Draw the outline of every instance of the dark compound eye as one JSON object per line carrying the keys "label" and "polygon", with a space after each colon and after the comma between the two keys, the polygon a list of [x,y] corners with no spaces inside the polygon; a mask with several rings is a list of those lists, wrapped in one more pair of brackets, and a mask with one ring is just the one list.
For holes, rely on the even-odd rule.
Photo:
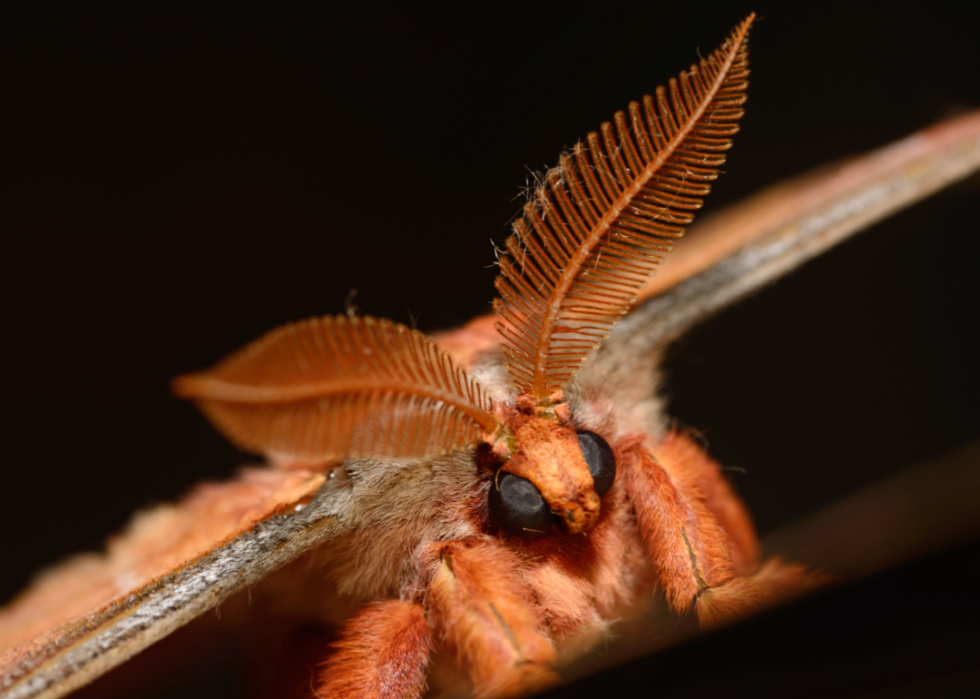
{"label": "dark compound eye", "polygon": [[501,529],[515,535],[526,537],[533,537],[545,532],[553,525],[553,519],[546,503],[539,491],[530,481],[510,473],[501,473],[491,486],[488,501],[490,515],[495,524]]}
{"label": "dark compound eye", "polygon": [[613,450],[605,439],[596,433],[588,431],[580,431],[578,435],[582,452],[593,478],[595,491],[601,496],[607,493],[615,480],[616,466]]}

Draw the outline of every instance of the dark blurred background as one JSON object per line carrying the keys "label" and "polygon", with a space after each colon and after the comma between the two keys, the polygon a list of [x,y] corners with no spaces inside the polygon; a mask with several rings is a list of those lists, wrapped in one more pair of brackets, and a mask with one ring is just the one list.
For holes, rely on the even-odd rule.
{"label": "dark blurred background", "polygon": [[[343,312],[345,305],[429,330],[452,327],[490,309],[495,243],[504,241],[532,172],[547,169],[565,147],[714,48],[750,10],[761,16],[751,38],[752,82],[747,114],[725,172],[705,208],[710,211],[820,163],[867,150],[979,104],[978,11],[936,2],[917,12],[850,2],[752,3],[611,2],[337,4],[313,14],[285,9],[206,11],[142,5],[114,11],[41,5],[0,18],[3,83],[0,231],[3,288],[5,413],[0,601],[8,600],[40,569],[74,552],[95,549],[137,509],[174,499],[199,480],[225,478],[250,459],[220,439],[191,406],[168,396],[168,380],[178,373],[203,368],[274,326],[307,316]],[[748,472],[736,478],[764,535],[917,462],[980,438],[978,311],[980,299],[980,188],[976,178],[873,228],[762,294],[704,324],[675,347],[667,364],[673,415],[706,433],[715,456]],[[881,627],[853,612],[866,606],[858,601],[825,601],[817,616],[838,615],[820,633],[792,636],[793,621],[760,621],[732,641],[739,649],[773,640],[827,649],[843,637]],[[896,572],[867,589],[868,600],[895,599],[895,614],[936,613],[914,573]],[[974,548],[938,553],[924,580],[957,579]],[[732,653],[703,646],[687,651],[698,668],[717,665]],[[963,593],[955,614],[977,620],[977,595]],[[754,675],[748,660],[731,681]]]}

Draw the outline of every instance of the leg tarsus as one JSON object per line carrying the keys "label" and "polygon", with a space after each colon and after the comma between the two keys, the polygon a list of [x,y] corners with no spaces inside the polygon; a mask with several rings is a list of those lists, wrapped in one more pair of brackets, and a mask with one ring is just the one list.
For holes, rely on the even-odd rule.
{"label": "leg tarsus", "polygon": [[706,628],[713,628],[779,603],[821,584],[821,578],[807,570],[805,566],[785,562],[778,558],[773,558],[766,561],[754,575],[733,578],[725,584],[701,590],[694,601],[700,625]]}

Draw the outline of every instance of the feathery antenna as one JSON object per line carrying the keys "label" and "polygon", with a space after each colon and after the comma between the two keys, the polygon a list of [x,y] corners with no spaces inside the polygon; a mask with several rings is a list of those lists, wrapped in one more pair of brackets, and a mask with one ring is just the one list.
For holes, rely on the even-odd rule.
{"label": "feathery antenna", "polygon": [[427,456],[478,443],[482,433],[492,433],[499,427],[489,399],[480,384],[424,334],[400,324],[374,318],[337,316],[303,321],[274,330],[206,372],[178,377],[172,387],[177,396],[193,399],[218,428],[240,446],[256,452],[276,452],[317,461],[352,457]]}
{"label": "feathery antenna", "polygon": [[747,35],[755,14],[742,22],[719,48],[640,103],[630,103],[628,113],[621,112],[563,157],[533,194],[506,245],[509,255],[501,259],[496,285],[501,297],[494,302],[509,371],[518,389],[544,402],[576,374],[590,353],[610,334],[612,326],[625,313],[676,238],[682,236],[724,162],[745,103],[748,71]]}

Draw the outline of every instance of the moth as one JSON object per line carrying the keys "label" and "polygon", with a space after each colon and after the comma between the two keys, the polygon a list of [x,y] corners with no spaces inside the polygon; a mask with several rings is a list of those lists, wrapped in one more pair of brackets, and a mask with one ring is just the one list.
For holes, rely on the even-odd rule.
{"label": "moth", "polygon": [[[265,442],[259,445],[264,451],[287,455],[276,457],[284,471],[277,474],[283,478],[281,482],[261,481],[261,478],[268,478],[268,473],[264,476],[253,476],[252,482],[244,482],[238,485],[254,488],[258,494],[266,493],[270,495],[267,502],[262,502],[260,497],[250,500],[248,505],[256,511],[233,512],[239,522],[249,522],[257,518],[261,519],[270,513],[276,513],[276,517],[284,517],[281,521],[277,519],[266,520],[264,525],[258,525],[251,536],[247,535],[230,543],[225,547],[190,566],[186,566],[175,578],[164,579],[153,588],[146,591],[145,596],[133,600],[125,599],[121,607],[112,607],[107,613],[110,618],[106,621],[111,625],[123,616],[130,620],[134,617],[146,619],[153,622],[153,631],[147,632],[148,627],[140,628],[138,624],[143,622],[138,621],[136,626],[130,625],[123,630],[123,634],[133,634],[122,639],[122,645],[132,643],[133,638],[139,637],[141,643],[154,634],[158,634],[165,630],[169,623],[168,615],[174,613],[186,615],[202,608],[202,604],[206,606],[213,604],[223,595],[228,593],[228,588],[222,589],[225,584],[219,579],[212,580],[214,568],[200,577],[194,578],[199,569],[194,566],[230,566],[234,572],[237,557],[244,555],[242,547],[247,548],[256,544],[256,540],[265,537],[264,542],[274,541],[276,552],[272,559],[257,564],[255,573],[249,572],[235,580],[234,585],[243,585],[255,578],[249,577],[272,568],[283,559],[278,557],[288,557],[305,547],[314,545],[318,537],[330,539],[344,535],[330,528],[336,526],[333,513],[317,509],[328,501],[324,494],[330,493],[334,496],[330,501],[332,507],[337,507],[336,499],[345,493],[354,492],[357,485],[354,474],[366,474],[372,469],[363,465],[360,473],[356,467],[347,465],[340,469],[322,468],[308,468],[311,464],[323,459],[332,459],[338,454],[324,454],[321,450],[296,454],[294,449],[276,444]],[[523,518],[524,510],[516,510],[522,515],[513,521],[514,508],[510,507],[507,499],[500,495],[501,500],[491,505],[492,494],[506,492],[504,480],[515,482],[511,477],[504,478],[509,473],[519,478],[513,471],[507,471],[500,463],[511,463],[516,455],[503,453],[511,449],[508,443],[511,438],[506,432],[497,433],[506,422],[498,419],[496,424],[486,416],[493,413],[484,407],[482,413],[473,407],[471,402],[469,412],[481,415],[482,421],[476,420],[477,425],[482,429],[478,434],[474,433],[474,428],[472,424],[468,426],[456,416],[427,418],[435,421],[434,429],[429,429],[430,422],[421,426],[415,421],[416,429],[405,432],[399,421],[403,420],[410,423],[419,419],[407,408],[396,406],[387,413],[383,410],[361,411],[359,419],[369,425],[374,415],[381,415],[381,419],[393,424],[384,424],[384,429],[374,426],[366,430],[361,430],[354,419],[349,429],[340,430],[332,436],[325,437],[329,440],[346,439],[350,441],[348,450],[367,449],[369,454],[376,455],[371,449],[394,450],[400,457],[413,456],[412,450],[429,438],[439,446],[441,439],[450,439],[445,435],[456,436],[465,433],[467,444],[480,443],[485,444],[484,450],[491,452],[487,459],[490,464],[496,464],[488,468],[489,473],[480,481],[485,489],[479,494],[486,495],[485,505],[478,505],[486,510],[492,526],[488,531],[491,538],[501,541],[521,540],[516,543],[519,551],[531,550],[533,553],[535,546],[543,546],[542,540],[550,536],[564,537],[562,541],[571,541],[576,527],[580,527],[588,531],[593,531],[596,525],[589,527],[592,523],[589,518],[601,518],[604,510],[609,517],[610,506],[603,508],[601,498],[597,507],[594,498],[589,498],[589,489],[581,485],[591,478],[593,482],[592,491],[599,496],[599,490],[605,488],[597,485],[604,479],[609,480],[609,468],[602,469],[604,461],[600,459],[597,467],[586,458],[584,470],[581,460],[577,464],[577,468],[569,468],[578,474],[576,495],[580,497],[560,499],[561,492],[548,484],[556,480],[539,466],[521,466],[525,469],[519,472],[532,477],[523,479],[534,484],[536,480],[542,482],[536,489],[542,496],[546,494],[552,497],[547,499],[548,513],[543,512],[539,502],[529,513],[534,519],[530,526],[526,526],[529,522]],[[526,333],[521,333],[522,321],[527,328],[526,317],[533,317],[533,310],[524,309],[524,315],[517,315],[523,312],[505,309],[503,311],[505,320],[509,318],[518,330],[511,330],[510,364],[506,366],[499,356],[493,362],[488,362],[487,367],[493,367],[496,372],[497,385],[489,378],[482,379],[484,383],[497,390],[495,395],[507,395],[506,386],[515,382],[519,385],[530,386],[531,390],[526,391],[523,395],[533,396],[535,400],[528,408],[530,413],[539,408],[543,402],[552,401],[541,409],[543,414],[536,415],[536,419],[552,420],[559,425],[564,419],[565,425],[591,426],[581,413],[587,409],[580,406],[588,403],[582,397],[577,398],[579,407],[575,410],[576,404],[571,381],[566,381],[567,375],[562,372],[570,374],[576,369],[574,365],[570,367],[563,362],[553,361],[549,367],[553,371],[545,371],[542,379],[526,384],[519,383],[530,377],[543,375],[539,370],[536,374],[529,369],[525,369],[525,363],[518,360],[522,339]],[[685,288],[688,296],[664,296],[656,297],[663,303],[670,300],[672,311],[666,317],[672,322],[666,323],[661,322],[651,334],[644,330],[636,331],[635,328],[639,326],[645,328],[650,324],[649,319],[646,323],[640,322],[641,314],[634,314],[631,320],[621,326],[616,335],[600,347],[599,354],[592,358],[593,371],[602,366],[604,352],[606,357],[614,357],[605,359],[607,376],[616,368],[610,369],[609,363],[615,364],[616,353],[610,349],[616,347],[616,342],[625,343],[642,342],[645,346],[655,348],[661,345],[687,323],[691,322],[692,315],[698,317],[717,305],[725,302],[745,291],[745,287],[732,286],[732,277],[742,280],[748,286],[759,281],[746,278],[744,258],[733,257],[728,259],[728,285],[721,285],[723,292],[718,292],[716,287],[707,291],[691,291],[698,288],[696,284]],[[344,342],[357,344],[359,341],[363,350],[370,350],[375,357],[379,351],[384,356],[385,347],[397,347],[396,355],[403,351],[413,354],[414,360],[409,366],[419,366],[430,346],[417,339],[417,335],[405,330],[379,323],[369,323],[365,321],[354,321],[341,318],[330,321],[320,321],[320,330],[326,334],[322,337],[327,341],[339,338]],[[228,425],[231,432],[238,433],[241,440],[246,441],[255,437],[249,437],[262,431],[247,429],[237,432],[236,424],[251,420],[262,421],[258,417],[237,415],[237,421],[233,410],[230,418],[228,413],[219,413],[225,407],[217,404],[227,399],[221,395],[215,396],[213,385],[209,390],[207,382],[216,380],[221,383],[220,369],[217,375],[209,377],[205,375],[197,379],[187,380],[181,386],[182,391],[199,398],[209,409],[214,411],[215,419]],[[573,326],[567,323],[563,327],[572,327],[573,331],[564,333],[574,336],[581,333],[587,334],[584,340],[563,338],[562,346],[568,354],[557,355],[547,354],[547,359],[554,359],[558,356],[571,358],[576,361],[586,355],[585,350],[591,350],[593,345],[598,343],[597,337],[601,336],[609,323],[601,314],[603,308],[575,308],[576,312],[583,313],[599,326],[599,330],[592,330],[593,325]],[[173,584],[186,590],[195,584],[203,585],[198,599],[194,599],[190,609],[183,608],[176,610],[164,603],[162,607],[154,605],[158,598],[153,595],[161,595],[164,599],[169,594]],[[601,419],[591,424],[598,431],[588,430],[580,430],[575,438],[579,443],[578,447],[582,450],[594,448],[601,453],[604,449],[600,439],[607,441],[602,435],[603,431],[608,433],[608,429],[603,429]],[[451,349],[459,355],[466,353],[479,355],[479,344],[472,341],[472,332],[480,333],[480,326],[470,327],[471,336],[464,342],[459,342],[459,336],[443,336],[442,345]],[[616,484],[616,479],[622,479],[620,455],[624,452],[619,440],[613,439],[614,461],[616,465],[616,476],[612,479],[613,483],[603,495],[615,497],[614,488],[620,488]],[[675,602],[679,605],[688,605],[697,594],[701,610],[711,609],[710,597],[706,597],[701,587],[697,587],[694,594],[687,596],[679,593]],[[631,375],[621,380],[627,382],[621,386],[627,395],[630,389],[637,390],[647,396],[653,395],[651,390],[635,385],[636,375]],[[304,338],[303,332],[309,332],[316,324],[295,327],[290,331],[285,331],[278,336],[280,340],[284,338]],[[587,271],[591,271],[594,277],[602,277],[602,255],[590,265],[582,267]],[[569,388],[569,397],[567,401],[561,400],[556,396],[557,390],[547,377],[556,375],[555,383],[561,388]],[[553,185],[549,181],[545,186],[552,186],[552,191],[561,191],[561,186],[575,187],[574,183],[566,185],[561,177],[562,170],[558,170],[553,176],[559,184]],[[448,370],[440,375],[436,369],[436,376],[451,376],[450,384],[465,385],[466,381],[456,373]],[[785,259],[777,255],[767,269],[764,265],[758,269],[779,270],[787,264]],[[656,435],[658,430],[662,433],[667,430],[667,424],[656,425],[654,419],[651,425],[644,424],[644,433],[650,432]],[[588,394],[589,384],[577,374],[571,378],[578,382],[574,389],[582,393]],[[546,676],[547,671],[546,663],[528,663],[531,667],[524,671],[530,674],[537,671]],[[666,224],[666,229],[658,229],[666,238],[670,238],[678,221],[674,220]],[[359,416],[356,403],[352,409],[342,408],[341,415],[345,418]],[[392,439],[391,434],[400,435],[402,439],[395,439],[395,444],[385,443],[378,447],[376,443],[372,445],[371,440]],[[541,211],[548,213],[562,209],[560,200],[556,205],[553,201],[550,206],[542,204]],[[475,655],[462,663],[465,667],[468,663],[472,672],[480,672]],[[518,260],[527,255],[527,250],[522,250],[515,242],[516,252],[511,259]],[[507,680],[506,673],[501,673],[500,668],[508,665],[496,664],[484,672],[500,673],[504,675],[503,679]],[[553,508],[561,515],[562,524],[556,525],[551,521]],[[552,440],[567,446],[568,442],[575,443],[570,434],[566,432],[563,440]],[[541,535],[541,539],[529,538],[525,541],[522,532],[530,529],[534,535]],[[458,569],[461,575],[465,573],[465,551],[460,555],[463,560],[463,564],[454,568],[453,573]],[[512,293],[512,298],[519,310],[519,301],[527,303],[527,299]],[[77,627],[74,631],[85,636],[91,633],[91,629]],[[712,263],[711,256],[701,256],[699,264],[704,265]],[[518,404],[512,389],[509,402],[497,399],[498,405],[502,402]],[[286,531],[299,532],[297,536],[286,539],[281,535]],[[525,281],[520,273],[512,273],[510,277],[518,282]],[[724,267],[712,267],[716,279],[717,275],[724,272]],[[738,524],[731,524],[723,529],[729,532],[738,529]],[[486,368],[483,375],[477,371],[476,378],[493,373],[490,368]],[[962,167],[953,174],[944,174],[946,180],[962,172]],[[96,665],[101,662],[107,662],[103,655],[93,660]],[[593,440],[592,447],[582,447],[584,440]],[[611,253],[607,250],[605,257],[607,264],[611,255],[615,260],[615,252]],[[290,420],[289,424],[297,426],[303,424],[302,420]],[[223,538],[218,536],[212,541],[205,541],[206,545],[219,542]],[[528,228],[524,231],[538,231],[533,221]],[[644,307],[644,312],[656,308],[656,303]],[[613,148],[605,151],[610,158],[617,150]],[[71,670],[79,675],[86,671],[76,667]],[[546,649],[542,652],[547,653],[547,646],[537,639],[538,646]],[[614,181],[623,177],[620,173],[615,178],[611,172],[607,172]],[[737,554],[729,552],[726,556],[730,559],[737,558]],[[673,212],[670,214],[682,219],[685,214]],[[537,273],[547,277],[549,271],[545,269]],[[648,311],[656,317],[662,317],[663,311],[658,316],[655,310]],[[312,432],[314,443],[318,437],[315,428]],[[595,164],[595,171],[604,172],[603,168]],[[724,481],[718,481],[718,488],[725,488]],[[668,240],[658,240],[657,245],[665,245]],[[599,440],[587,435],[587,432],[598,435]],[[513,370],[510,375],[504,373],[505,367]],[[497,511],[498,519],[494,520],[491,511]],[[645,380],[652,380],[652,368]],[[340,357],[344,356],[342,352],[338,352],[331,356]],[[568,406],[568,416],[561,415],[566,410],[563,406]],[[530,681],[532,687],[539,680],[533,678]],[[123,654],[134,646],[130,645],[119,654]],[[761,273],[771,275],[779,272],[765,271]],[[200,546],[200,542],[190,542],[191,546]],[[539,213],[539,218],[547,219],[546,214]],[[292,464],[294,470],[288,471],[284,469]],[[729,40],[729,45],[734,46],[735,42],[734,38]],[[602,140],[596,152],[602,152]],[[587,347],[581,348],[575,343],[584,343]],[[71,680],[63,680],[69,689]],[[615,134],[616,125],[610,128],[611,133]],[[574,594],[568,594],[566,599],[574,599]],[[451,387],[439,386],[442,390],[450,390]],[[72,657],[69,662],[77,662],[77,657]],[[582,318],[578,317],[575,321],[583,324]],[[622,408],[606,408],[614,412]],[[866,217],[870,215],[865,209],[862,214]],[[758,249],[750,251],[757,257]],[[514,269],[529,269],[522,265]],[[518,624],[506,624],[507,629]],[[533,208],[528,216],[536,215]],[[631,164],[625,171],[635,169]],[[259,366],[269,366],[269,364],[260,362]],[[590,280],[585,282],[586,287],[593,282]],[[450,401],[441,401],[441,405],[446,405]],[[715,473],[712,468],[708,468],[708,473]],[[488,332],[489,337],[494,338],[493,332]],[[314,497],[313,492],[318,488],[318,494]],[[215,405],[208,405],[208,401],[214,401]],[[216,495],[229,495],[218,491]],[[139,611],[135,614],[129,613],[134,609]],[[535,641],[532,633],[531,638],[532,646]],[[417,663],[413,667],[418,669],[421,663]],[[355,454],[357,451],[348,451],[347,454]],[[518,468],[518,464],[514,463],[511,468]],[[305,502],[309,497],[315,498],[309,502]],[[621,308],[625,309],[625,303],[620,303]],[[645,372],[639,371],[638,375],[643,376]],[[549,624],[559,623],[552,619]],[[371,405],[370,408],[378,408],[378,405]],[[549,411],[555,413],[554,416],[548,415]],[[581,372],[589,370],[587,365]],[[480,403],[476,399],[475,404],[479,407]],[[409,599],[403,603],[412,604]],[[413,681],[420,681],[416,675]],[[325,409],[335,409],[328,405]],[[678,436],[679,440],[684,440],[683,436]],[[276,476],[272,476],[271,481],[275,481]],[[272,415],[271,420],[279,419]],[[674,195],[683,196],[674,191]],[[370,336],[370,342],[364,338]],[[252,351],[261,352],[261,348]],[[616,426],[616,430],[625,428]],[[425,451],[427,447],[418,447]],[[167,571],[173,564],[168,564]],[[599,372],[598,377],[605,376]],[[601,379],[593,380],[603,383]],[[626,275],[631,282],[635,281]],[[477,459],[478,468],[481,462]],[[450,563],[443,564],[448,568]],[[588,335],[589,331],[596,334]],[[799,257],[793,257],[794,262]],[[595,321],[595,316],[601,320]],[[623,424],[629,424],[627,419]],[[368,544],[363,549],[369,549]],[[466,358],[458,361],[465,362]],[[611,244],[617,242],[612,239]],[[802,254],[795,251],[795,255]],[[535,279],[537,283],[542,279]],[[649,293],[656,293],[652,289]],[[630,334],[632,327],[634,334]],[[439,364],[440,360],[435,365],[444,366]],[[293,514],[286,515],[286,511]],[[384,619],[391,619],[390,615]],[[587,300],[592,298],[586,295]],[[489,349],[492,353],[492,344]],[[485,438],[484,433],[490,436]],[[605,462],[608,467],[608,458]],[[515,528],[519,531],[510,531]],[[617,270],[614,265],[613,272]],[[695,448],[687,442],[688,446]],[[506,585],[501,587],[506,590]],[[21,666],[16,671],[22,670]],[[743,26],[741,30],[748,28]],[[582,171],[588,172],[588,168]],[[360,336],[360,340],[354,339]],[[466,429],[471,430],[467,434]],[[459,445],[449,444],[455,447]],[[301,507],[297,513],[297,507]],[[710,589],[710,585],[704,589]],[[440,557],[444,560],[441,552]],[[735,237],[733,233],[730,238]],[[703,283],[703,279],[698,280]],[[538,388],[534,389],[535,384]],[[518,449],[517,454],[521,453]],[[488,477],[492,474],[493,478]]]}

